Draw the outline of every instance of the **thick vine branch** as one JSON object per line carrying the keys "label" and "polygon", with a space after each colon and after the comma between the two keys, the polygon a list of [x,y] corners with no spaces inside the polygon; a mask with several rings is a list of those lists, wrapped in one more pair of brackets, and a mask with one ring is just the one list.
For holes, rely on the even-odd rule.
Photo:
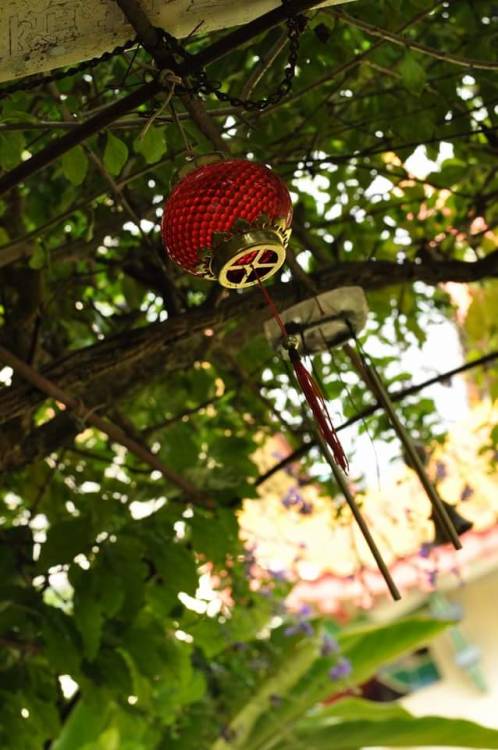
{"label": "thick vine branch", "polygon": [[201,492],[187,480],[169,468],[144,446],[131,437],[122,429],[109,420],[102,418],[80,400],[73,397],[41,374],[28,364],[0,345],[0,362],[10,367],[19,375],[42,393],[62,403],[73,412],[75,416],[83,422],[92,425],[105,434],[113,441],[124,446],[142,461],[148,464],[151,468],[159,471],[167,481],[178,487],[193,500],[204,501],[205,499]]}
{"label": "thick vine branch", "polygon": [[329,9],[328,13],[347,22],[348,24],[360,29],[370,36],[380,38],[384,40],[442,61],[455,65],[470,69],[493,70],[498,70],[498,61],[490,61],[461,57],[448,53],[439,50],[414,41],[407,37],[385,29],[377,27],[337,9]]}
{"label": "thick vine branch", "polygon": [[60,138],[52,141],[45,147],[25,161],[21,162],[18,166],[7,172],[0,179],[0,196],[18,184],[52,163],[75,146],[83,142],[106,127],[115,120],[149,100],[160,90],[159,84],[154,81],[142,86],[123,98],[115,102]]}
{"label": "thick vine branch", "polygon": [[[67,389],[76,398],[84,398],[91,406],[97,403],[114,403],[134,390],[170,373],[188,369],[200,358],[206,358],[206,348],[210,338],[207,334],[213,332],[219,337],[223,336],[226,322],[235,323],[239,327],[222,340],[227,348],[240,346],[243,339],[260,334],[263,322],[269,317],[268,308],[259,291],[242,294],[233,294],[215,309],[201,308],[164,322],[118,334],[87,348],[72,352],[45,368],[43,374],[63,389]],[[432,286],[444,281],[471,282],[485,278],[498,277],[498,250],[475,262],[452,261],[395,263],[386,261],[343,263],[324,269],[311,277],[318,292],[346,285],[361,285],[366,291],[420,280]],[[26,416],[45,399],[36,388],[25,385],[17,385],[0,390],[0,423],[6,423],[20,416]],[[309,295],[298,283],[279,283],[273,285],[272,293],[277,304],[282,310]],[[57,446],[57,435],[44,425],[50,439],[51,451]],[[8,439],[9,424],[5,426],[4,435],[0,434],[0,445]],[[23,463],[22,451],[18,451],[14,464]],[[61,441],[68,440],[67,426]],[[0,469],[8,464],[0,459]]]}

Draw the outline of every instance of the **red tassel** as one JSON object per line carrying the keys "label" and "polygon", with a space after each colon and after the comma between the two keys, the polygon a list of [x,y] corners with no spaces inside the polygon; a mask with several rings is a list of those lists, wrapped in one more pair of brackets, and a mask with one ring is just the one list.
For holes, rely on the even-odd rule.
{"label": "red tassel", "polygon": [[[324,395],[321,390],[319,385],[303,364],[295,346],[288,346],[288,352],[299,384],[310,408],[323,438],[331,450],[336,464],[347,473],[349,469],[349,463],[338,437],[329,414]],[[272,298],[260,280],[256,270],[252,267],[255,272],[259,287],[272,313],[280,328],[284,342],[288,340],[288,334],[284,323]]]}
{"label": "red tassel", "polygon": [[315,379],[309,372],[301,360],[298,351],[293,347],[289,347],[289,356],[293,366],[296,377],[310,407],[319,429],[322,436],[330,448],[333,454],[335,462],[342,468],[344,472],[348,472],[349,468],[349,464],[332,422],[327,406],[324,395]]}

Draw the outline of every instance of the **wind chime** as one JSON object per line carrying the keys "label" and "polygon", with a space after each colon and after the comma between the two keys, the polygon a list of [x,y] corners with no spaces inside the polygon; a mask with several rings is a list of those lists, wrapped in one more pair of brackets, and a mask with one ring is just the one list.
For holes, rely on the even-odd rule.
{"label": "wind chime", "polygon": [[377,372],[359,347],[353,349],[347,342],[353,339],[365,324],[368,312],[364,292],[358,287],[344,288],[316,296],[280,314],[263,283],[277,272],[284,262],[291,230],[292,204],[288,189],[281,179],[267,166],[243,159],[224,158],[220,155],[210,155],[193,159],[186,167],[165,203],[161,228],[165,249],[170,258],[186,272],[205,279],[216,281],[228,289],[244,289],[258,284],[274,318],[266,324],[266,335],[275,346],[285,350],[293,367],[296,378],[310,408],[317,437],[323,453],[394,599],[399,599],[400,595],[347,482],[348,462],[335,431],[324,396],[316,380],[303,364],[302,356],[322,351],[342,345],[353,365],[386,413],[430,500],[438,530],[458,549],[462,546],[447,509],[429,478],[412,440],[396,413],[391,400]]}

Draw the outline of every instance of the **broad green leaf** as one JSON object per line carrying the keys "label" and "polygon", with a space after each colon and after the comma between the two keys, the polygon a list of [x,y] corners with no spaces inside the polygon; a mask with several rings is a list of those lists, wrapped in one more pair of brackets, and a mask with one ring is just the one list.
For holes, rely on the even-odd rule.
{"label": "broad green leaf", "polygon": [[409,712],[396,702],[381,703],[357,698],[345,698],[326,706],[320,706],[312,710],[309,717],[299,722],[300,731],[311,731],[319,724],[324,724],[352,720],[384,721],[394,719],[401,719],[410,718]]}
{"label": "broad green leaf", "polygon": [[62,170],[65,177],[75,186],[79,186],[84,182],[88,168],[88,158],[84,149],[82,146],[77,146],[64,154],[62,158]]}
{"label": "broad green leaf", "polygon": [[25,139],[22,132],[12,132],[0,133],[0,167],[5,170],[13,169],[21,160],[21,156],[25,146]]}
{"label": "broad green leaf", "polygon": [[81,661],[81,643],[72,617],[53,607],[46,607],[44,611],[43,634],[47,655],[51,663],[59,673],[67,673],[77,678]]}
{"label": "broad green leaf", "polygon": [[[303,639],[292,645],[292,649],[288,655],[289,659],[277,672],[264,682],[254,696],[232,721],[229,728],[232,739],[231,746],[233,750],[245,750],[250,747],[254,747],[251,732],[258,719],[268,713],[268,709],[272,695],[284,695],[297,684],[301,676],[308,671],[316,659],[319,652],[320,639],[316,636],[308,639]],[[226,750],[226,741],[222,738],[213,744],[212,750]]]}
{"label": "broad green leaf", "polygon": [[80,698],[70,713],[59,736],[52,744],[50,750],[81,750],[87,745],[95,742],[104,730],[110,714],[111,706],[105,702]]}
{"label": "broad green leaf", "polygon": [[195,646],[203,650],[207,658],[210,659],[222,651],[227,647],[227,633],[221,624],[217,619],[206,616],[189,627],[189,634],[193,637]]}
{"label": "broad green leaf", "polygon": [[79,553],[87,549],[92,540],[90,535],[91,527],[91,521],[86,517],[74,517],[53,524],[48,531],[46,540],[42,546],[38,564],[39,569],[43,571],[55,565],[72,562],[75,556]]}
{"label": "broad green leaf", "polygon": [[128,148],[125,142],[115,136],[111,131],[107,132],[106,144],[104,152],[104,165],[111,175],[115,176],[119,175],[128,158]]}
{"label": "broad green leaf", "polygon": [[422,617],[411,617],[380,626],[370,625],[349,629],[338,636],[342,651],[353,664],[353,679],[356,684],[360,684],[375,674],[380,666],[394,660],[407,651],[427,642],[454,623]]}
{"label": "broad green leaf", "polygon": [[407,52],[398,67],[405,85],[408,90],[415,94],[420,94],[425,85],[426,79],[426,74],[424,69],[413,54],[409,52]]}
{"label": "broad green leaf", "polygon": [[144,156],[146,163],[150,164],[159,160],[166,152],[167,148],[164,130],[156,127],[152,125],[136,138],[134,142],[134,150]]}
{"label": "broad green leaf", "polygon": [[418,617],[413,617],[385,625],[362,625],[337,634],[342,656],[349,659],[352,665],[352,674],[345,680],[331,681],[329,674],[331,659],[315,657],[308,670],[294,686],[285,703],[273,710],[271,718],[262,717],[251,736],[254,750],[259,750],[259,745],[274,733],[276,721],[284,725],[299,721],[311,707],[330,696],[330,694],[348,688],[353,684],[361,684],[373,676],[382,665],[397,658],[407,651],[425,643],[449,625],[444,621]]}
{"label": "broad green leaf", "polygon": [[161,454],[168,465],[175,466],[176,470],[186,470],[191,467],[195,467],[199,459],[199,448],[195,440],[191,425],[182,422],[174,425],[165,432],[161,449]]}
{"label": "broad green leaf", "polygon": [[168,588],[174,587],[177,592],[183,591],[191,595],[195,593],[198,583],[198,576],[196,563],[192,555],[182,544],[174,543],[169,540],[165,540],[162,544],[155,540],[151,548],[152,557],[158,572],[162,579],[164,585]]}
{"label": "broad green leaf", "polygon": [[205,555],[208,560],[216,564],[223,564],[228,553],[234,551],[239,544],[238,533],[238,528],[235,516],[231,510],[219,508],[213,514],[203,513],[200,509],[196,511],[189,523],[192,531],[192,540],[196,549]]}
{"label": "broad green leaf", "polygon": [[[336,722],[332,719],[323,723],[317,720],[315,726],[303,731],[298,727],[290,734],[297,747],[302,746],[319,750],[349,750],[356,747],[388,746],[393,747],[419,747],[430,746],[483,748],[487,750],[498,748],[498,730],[489,729],[469,721],[429,716],[420,718],[409,717],[389,718],[371,721],[361,719],[352,721]],[[272,746],[277,750],[290,750],[293,746],[285,740]]]}
{"label": "broad green leaf", "polygon": [[46,249],[42,243],[38,242],[35,247],[34,251],[31,256],[29,261],[29,265],[31,269],[37,270],[42,268],[46,265],[48,256]]}
{"label": "broad green leaf", "polygon": [[103,616],[101,607],[90,595],[80,596],[76,595],[75,600],[75,621],[84,645],[84,652],[87,659],[92,660],[96,657],[100,646],[103,624]]}

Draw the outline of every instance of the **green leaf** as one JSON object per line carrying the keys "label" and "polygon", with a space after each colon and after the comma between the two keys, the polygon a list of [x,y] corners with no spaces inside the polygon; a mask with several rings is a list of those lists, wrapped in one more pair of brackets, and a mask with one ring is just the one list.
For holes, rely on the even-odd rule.
{"label": "green leaf", "polygon": [[25,140],[23,135],[21,132],[15,131],[0,134],[0,167],[5,170],[9,170],[15,167],[21,160],[22,153],[25,146]]}
{"label": "green leaf", "polygon": [[[392,747],[412,747],[434,746],[484,748],[488,750],[498,748],[498,730],[488,729],[472,722],[431,716],[419,718],[405,717],[377,719],[372,721],[362,719],[337,723],[332,719],[321,722],[318,718],[313,727],[303,730],[298,726],[292,734],[296,744],[316,750],[348,750],[359,747],[387,746]],[[289,745],[284,741],[275,746],[275,750],[287,750]]]}
{"label": "green leaf", "polygon": [[50,750],[81,750],[84,746],[95,742],[104,729],[108,720],[110,712],[110,705],[92,700],[80,699],[69,715],[59,736],[53,743]]}
{"label": "green leaf", "polygon": [[73,185],[78,186],[84,182],[88,168],[88,158],[84,149],[82,146],[77,146],[64,154],[62,158],[62,170],[64,175]]}
{"label": "green leaf", "polygon": [[31,269],[38,270],[45,266],[47,262],[48,256],[46,249],[42,243],[38,242],[35,247],[34,251],[31,256],[29,261],[29,265]]}
{"label": "green leaf", "polygon": [[[261,716],[267,716],[272,695],[286,695],[290,689],[298,683],[301,676],[307,672],[316,659],[319,652],[320,639],[316,636],[296,642],[289,641],[288,647],[288,660],[269,678],[263,682],[256,693],[235,717],[231,723],[229,729],[234,738],[231,746],[233,750],[243,750],[258,746],[257,742],[253,741],[251,732],[255,724]],[[226,744],[223,738],[213,744],[212,750],[226,750]],[[272,736],[278,723],[273,716],[269,719],[272,726]]]}
{"label": "green leaf", "polygon": [[[284,727],[301,719],[308,710],[319,702],[329,697],[331,691],[337,692],[354,684],[361,684],[373,676],[382,665],[397,658],[405,652],[426,642],[447,627],[449,623],[443,621],[420,617],[414,617],[380,626],[372,625],[361,625],[337,634],[342,656],[350,660],[353,668],[351,676],[345,680],[334,682],[332,687],[329,675],[330,659],[316,657],[306,673],[293,688],[286,702],[280,707],[274,708],[272,717],[262,718],[251,736],[254,748],[274,732],[275,722],[280,722]],[[350,747],[356,747],[353,743]]]}
{"label": "green leaf", "polygon": [[210,659],[217,654],[224,650],[227,646],[227,634],[225,630],[222,626],[216,619],[205,616],[193,625],[189,627],[189,632],[194,639],[195,646],[203,650],[207,658]]}
{"label": "green leaf", "polygon": [[424,69],[419,63],[413,54],[407,52],[403,59],[399,65],[399,71],[402,77],[404,84],[409,91],[415,94],[420,94],[424,87],[426,82],[426,74]]}
{"label": "green leaf", "polygon": [[38,563],[38,568],[42,571],[46,570],[55,565],[68,563],[73,561],[75,556],[86,549],[91,541],[91,525],[90,520],[86,517],[78,517],[63,520],[52,525],[48,531],[46,541],[42,546]]}
{"label": "green leaf", "polygon": [[81,658],[81,644],[74,625],[73,619],[58,609],[51,607],[46,607],[44,613],[43,634],[47,655],[51,664],[60,673],[67,673],[74,676],[78,675]]}
{"label": "green leaf", "polygon": [[196,563],[192,555],[182,544],[176,543],[166,540],[162,544],[156,540],[151,546],[152,556],[157,569],[163,580],[164,585],[169,588],[173,587],[176,592],[183,591],[191,595],[195,594],[198,584],[198,576]]}
{"label": "green leaf", "polygon": [[370,625],[356,627],[338,636],[342,652],[353,664],[353,673],[352,678],[356,684],[360,684],[374,675],[380,666],[397,658],[407,651],[425,643],[454,623],[422,617],[414,617],[401,620],[381,626]]}
{"label": "green leaf", "polygon": [[299,723],[300,729],[307,730],[313,730],[317,723],[325,723],[332,719],[336,721],[352,720],[385,721],[389,719],[401,719],[410,717],[409,712],[396,702],[382,703],[356,698],[345,698],[334,703],[328,706],[321,706],[314,711],[313,715],[305,719]]}
{"label": "green leaf", "polygon": [[206,555],[207,559],[216,564],[223,564],[228,553],[234,551],[239,544],[237,519],[232,511],[224,508],[218,508],[214,514],[208,514],[198,508],[189,523],[192,531],[192,539],[195,549]]}
{"label": "green leaf", "polygon": [[85,656],[91,661],[95,658],[99,650],[102,633],[103,623],[103,615],[100,607],[93,599],[89,597],[75,597],[75,618],[76,624],[82,638]]}
{"label": "green leaf", "polygon": [[75,624],[81,636],[84,648],[84,654],[89,661],[93,660],[97,655],[100,645],[104,621],[104,613],[105,605],[100,597],[97,585],[99,578],[95,579],[94,570],[85,571],[75,564],[70,568],[69,579],[75,589],[74,596],[74,614]]}
{"label": "green leaf", "polygon": [[193,434],[192,427],[188,424],[180,423],[174,425],[166,431],[161,450],[161,455],[167,464],[175,467],[176,471],[188,469],[195,466],[198,462],[199,449]]}
{"label": "green leaf", "polygon": [[121,171],[128,158],[128,149],[127,145],[110,131],[108,130],[103,161],[105,167],[111,175],[117,176]]}
{"label": "green leaf", "polygon": [[159,160],[166,152],[167,148],[164,130],[151,126],[136,138],[133,145],[135,151],[143,156],[148,165]]}

